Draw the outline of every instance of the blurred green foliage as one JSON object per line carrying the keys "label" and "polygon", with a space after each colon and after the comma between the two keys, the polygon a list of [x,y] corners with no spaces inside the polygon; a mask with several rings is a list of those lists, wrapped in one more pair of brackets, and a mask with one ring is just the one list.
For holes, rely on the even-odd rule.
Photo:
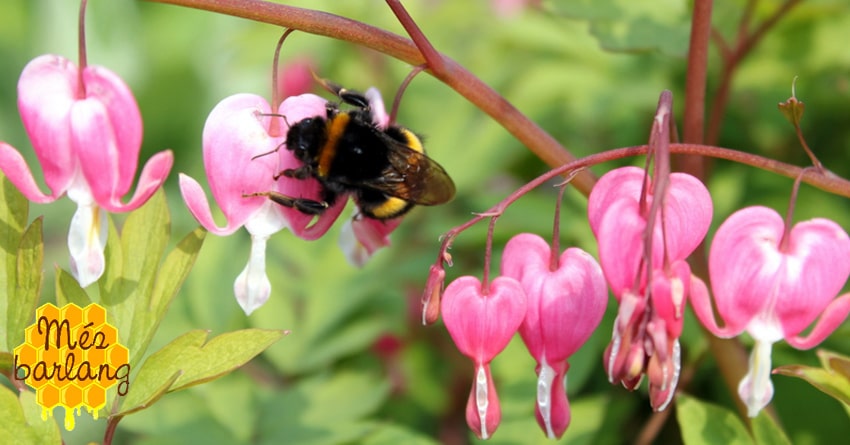
{"label": "blurred green foliage", "polygon": [[[151,352],[191,329],[209,329],[215,335],[242,328],[289,329],[291,333],[235,375],[162,398],[154,408],[127,417],[120,425],[115,443],[150,444],[329,443],[465,443],[472,440],[462,416],[473,368],[456,350],[441,325],[423,328],[419,323],[419,297],[443,232],[490,206],[548,168],[482,112],[433,78],[420,74],[406,91],[398,121],[424,135],[429,154],[445,166],[458,185],[458,197],[446,206],[414,210],[393,236],[393,246],[380,252],[361,270],[347,265],[337,245],[338,226],[320,241],[306,242],[284,232],[270,239],[267,265],[274,293],[268,304],[246,318],[233,298],[232,284],[249,256],[248,235],[243,232],[224,238],[209,236],[192,272],[151,343]],[[682,110],[690,2],[671,0],[635,6],[625,1],[544,1],[547,12],[529,11],[512,18],[496,18],[485,1],[409,0],[404,4],[436,47],[482,78],[578,156],[645,142],[660,90],[673,90],[677,112]],[[91,0],[87,14],[88,63],[107,66],[124,78],[138,98],[145,125],[142,162],[161,149],[172,148],[177,162],[165,187],[174,233],[186,233],[198,226],[180,199],[176,172],[183,172],[205,183],[200,142],[205,116],[223,97],[244,91],[270,97],[270,66],[280,29],[251,21],[173,6],[125,0]],[[799,76],[796,96],[807,104],[801,127],[811,147],[830,170],[850,178],[850,55],[845,44],[850,28],[850,7],[845,0],[805,1],[771,29],[736,73],[718,144],[804,166],[808,160],[775,104],[789,98],[793,76]],[[76,61],[76,1],[6,0],[0,6],[0,137],[18,148],[39,170],[16,110],[15,83],[25,64],[40,53],[56,53]],[[651,412],[644,393],[630,394],[607,383],[600,356],[609,339],[616,307],[611,303],[605,320],[586,346],[570,361],[569,386],[573,422],[562,442],[572,444],[631,443]],[[283,48],[282,61],[307,57],[322,76],[356,89],[378,86],[388,102],[410,67],[369,50],[324,37],[295,32]],[[533,415],[535,384],[534,363],[517,338],[492,364],[503,408],[502,424],[490,443],[551,443],[538,431]],[[835,401],[795,379],[777,376],[774,405],[792,444],[825,443],[850,436],[850,422]],[[763,203],[784,213],[792,180],[725,161],[715,161],[709,186],[715,200],[715,227],[735,208]],[[685,365],[699,364],[684,392],[733,409],[733,397],[720,379],[701,330],[689,314],[683,338]],[[549,236],[556,192],[545,185],[510,208],[497,224],[496,250],[511,236],[525,230]],[[330,12],[404,34],[383,1],[299,0],[285,3]],[[45,262],[67,268],[65,239],[72,208],[67,201],[48,206],[31,206],[30,218],[44,214]],[[595,254],[594,241],[585,218],[585,198],[572,191],[566,195],[561,231],[562,246],[579,246]],[[803,186],[795,218],[829,217],[850,229],[849,201]],[[482,272],[485,225],[459,236],[451,252],[455,263],[447,278]],[[733,41],[745,0],[715,1],[714,23],[727,42]],[[75,431],[63,434],[67,444],[102,439],[104,424],[81,417]],[[817,364],[814,352],[775,347],[774,364]],[[850,354],[850,327],[846,324],[824,344],[832,350]],[[720,76],[720,57],[711,52],[707,100],[711,102]],[[679,428],[671,419],[657,440],[666,443],[681,442]],[[756,23],[771,14],[781,2],[764,0],[753,10]],[[592,168],[601,175],[615,163]],[[48,278],[44,295],[54,295]]]}

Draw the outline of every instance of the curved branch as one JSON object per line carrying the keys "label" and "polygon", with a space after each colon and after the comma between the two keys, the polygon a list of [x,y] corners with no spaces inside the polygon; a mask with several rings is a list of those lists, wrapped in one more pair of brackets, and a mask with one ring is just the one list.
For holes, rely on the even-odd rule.
{"label": "curved branch", "polygon": [[[257,0],[147,0],[153,2],[171,4],[205,10],[289,28],[293,28],[303,32],[330,37],[364,46],[415,66],[425,63],[425,59],[412,41],[393,33],[353,20],[333,14]],[[575,157],[550,135],[518,110],[499,94],[455,61],[438,52],[441,63],[436,71],[428,70],[429,73],[453,89],[490,116],[548,165],[554,167],[574,161]],[[587,195],[595,182],[595,178],[589,171],[581,172],[572,183],[583,193]]]}

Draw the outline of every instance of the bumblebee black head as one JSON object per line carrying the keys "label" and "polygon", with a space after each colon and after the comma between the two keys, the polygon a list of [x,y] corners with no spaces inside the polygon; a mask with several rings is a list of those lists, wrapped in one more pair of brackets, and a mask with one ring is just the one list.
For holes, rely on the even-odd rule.
{"label": "bumblebee black head", "polygon": [[324,144],[327,137],[325,120],[319,117],[307,118],[297,122],[290,127],[287,133],[286,144],[286,148],[293,152],[294,156],[303,162],[307,162],[316,156],[318,151]]}

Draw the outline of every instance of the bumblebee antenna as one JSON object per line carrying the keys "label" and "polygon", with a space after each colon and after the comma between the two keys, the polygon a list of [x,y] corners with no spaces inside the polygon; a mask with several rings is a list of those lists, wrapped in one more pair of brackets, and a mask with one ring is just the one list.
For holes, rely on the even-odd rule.
{"label": "bumblebee antenna", "polygon": [[395,123],[398,110],[402,96],[407,87],[416,75],[423,71],[427,68],[427,64],[420,64],[422,65],[415,66],[402,82],[398,90],[394,99],[389,117],[389,124],[391,125]]}

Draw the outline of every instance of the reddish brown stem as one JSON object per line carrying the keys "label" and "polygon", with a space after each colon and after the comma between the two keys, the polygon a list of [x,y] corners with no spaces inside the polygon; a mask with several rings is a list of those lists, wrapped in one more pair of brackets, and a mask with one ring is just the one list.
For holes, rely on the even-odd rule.
{"label": "reddish brown stem", "polygon": [[[313,34],[326,36],[367,47],[415,66],[427,62],[420,51],[412,41],[392,33],[350,19],[327,13],[257,0],[147,0],[153,2],[171,4],[200,9],[290,28]],[[440,59],[439,70],[431,66],[430,73],[464,97],[499,123],[545,163],[553,167],[576,161],[575,157],[550,135],[518,110],[494,90],[456,62],[442,54],[437,53]],[[588,171],[584,171],[575,179],[574,185],[587,196],[596,178]]]}

